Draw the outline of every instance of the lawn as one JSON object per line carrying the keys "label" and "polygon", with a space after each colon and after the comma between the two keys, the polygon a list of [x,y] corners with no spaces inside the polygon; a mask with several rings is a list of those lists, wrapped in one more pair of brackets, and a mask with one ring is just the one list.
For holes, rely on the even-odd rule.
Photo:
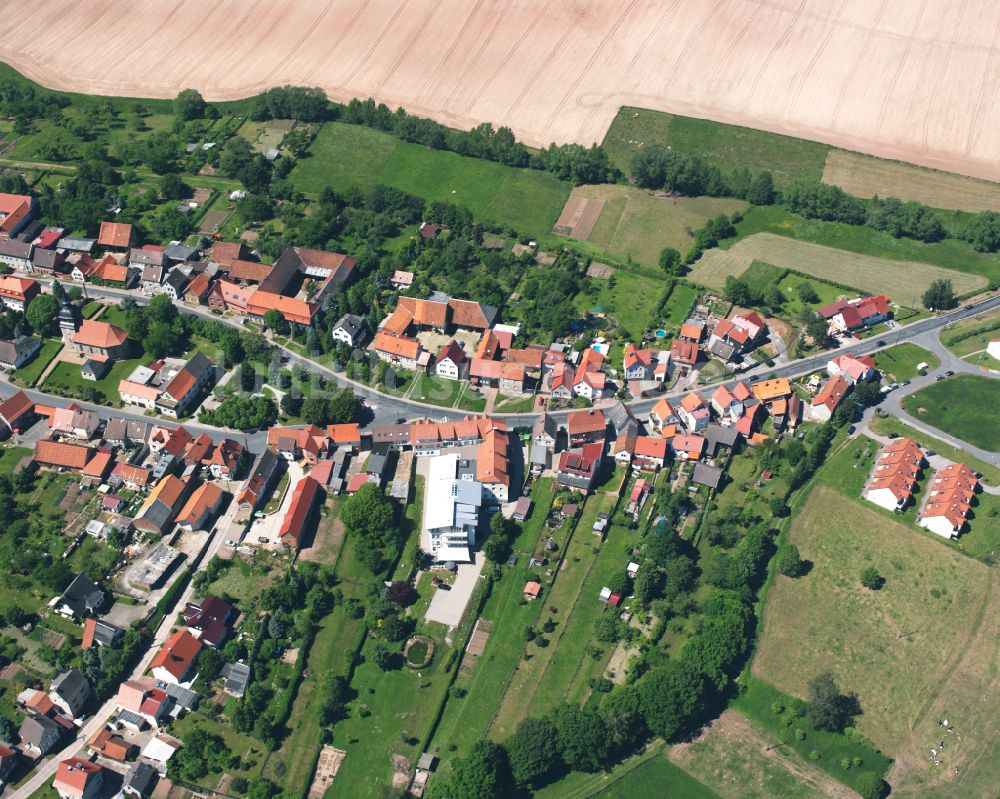
{"label": "lawn", "polygon": [[[982,711],[1000,699],[1000,689],[994,673],[995,641],[1000,631],[1000,598],[997,572],[889,519],[858,500],[848,500],[829,487],[817,486],[792,524],[789,538],[812,565],[807,575],[795,580],[779,577],[768,598],[752,674],[795,696],[806,697],[809,680],[830,668],[842,690],[857,692],[863,712],[856,726],[878,746],[900,762],[891,779],[901,796],[907,793],[901,786],[910,785],[910,795],[965,796],[988,794],[1000,778],[1000,717]],[[948,717],[958,734],[949,739],[942,769],[927,761],[927,752],[944,734],[937,721]],[[874,593],[860,586],[858,574],[870,564],[880,570],[886,584]],[[761,707],[753,718],[765,715]]]}
{"label": "lawn", "polygon": [[739,713],[729,710],[716,720],[694,741],[673,746],[668,751],[669,758],[690,774],[697,774],[700,780],[726,799],[770,799],[777,796],[786,799],[808,799],[833,796],[842,790],[836,782],[791,747],[768,749],[775,738],[763,733]]}
{"label": "lawn", "polygon": [[434,376],[421,372],[417,376],[413,382],[413,387],[408,398],[418,401],[449,408],[454,405],[462,388],[462,382]]}
{"label": "lawn", "polygon": [[13,372],[12,377],[18,384],[30,387],[34,386],[42,373],[61,350],[63,346],[62,340],[44,340],[41,347],[35,357],[28,363]]}
{"label": "lawn", "polygon": [[692,232],[704,226],[707,220],[721,214],[731,215],[748,207],[744,201],[728,198],[696,197],[659,198],[651,191],[620,185],[587,185],[574,188],[571,195],[606,201],[605,205],[591,233],[585,241],[613,255],[634,260],[651,267],[657,267],[660,251],[666,247],[672,247],[683,253],[689,249],[693,240]]}
{"label": "lawn", "polygon": [[485,410],[486,404],[486,398],[476,390],[470,384],[465,384],[465,389],[460,396],[456,408],[474,413],[481,413]]}
{"label": "lawn", "polygon": [[727,173],[742,166],[754,171],[770,169],[779,186],[800,179],[820,181],[824,171],[829,145],[748,128],[631,107],[623,107],[612,123],[603,143],[613,164],[629,174],[631,155],[639,148],[652,143],[665,144],[683,155],[698,155]]}
{"label": "lawn", "polygon": [[[755,233],[766,232],[875,258],[935,266],[984,278],[992,283],[1000,283],[1000,254],[977,253],[968,242],[952,238],[929,244],[905,238],[897,239],[888,234],[865,226],[806,219],[779,206],[751,206],[736,226],[738,238],[742,239]],[[854,285],[850,280],[838,278],[835,273],[829,278],[834,282]],[[790,263],[789,266],[803,272],[809,271]],[[735,240],[726,240],[724,247],[731,247]],[[959,285],[957,277],[952,276],[957,291]],[[903,304],[909,304],[911,297],[906,297]]]}
{"label": "lawn", "polygon": [[917,307],[922,295],[934,280],[943,279],[951,280],[957,293],[963,294],[985,287],[987,282],[985,277],[935,265],[908,260],[897,260],[797,239],[771,231],[753,233],[733,243],[725,249],[709,249],[695,265],[690,275],[691,279],[720,289],[728,276],[740,277],[749,270],[755,261],[763,261],[783,269],[793,269],[811,277],[852,287],[864,292],[888,294],[896,303],[912,308]]}
{"label": "lawn", "polygon": [[905,200],[913,200],[939,209],[957,209],[969,212],[1000,211],[1000,184],[917,166],[903,162],[886,160],[843,150],[833,149],[828,154],[823,175],[823,182],[841,187],[849,193],[862,198],[881,197],[895,197]]}
{"label": "lawn", "polygon": [[695,301],[701,292],[694,286],[677,283],[674,287],[663,309],[661,323],[663,327],[677,328],[687,321]]}
{"label": "lawn", "polygon": [[9,478],[12,474],[14,469],[22,458],[33,455],[33,449],[25,447],[6,447],[0,449],[0,474]]}
{"label": "lawn", "polygon": [[873,356],[879,370],[887,377],[896,382],[907,380],[911,380],[918,375],[917,364],[927,363],[929,371],[935,369],[941,364],[938,357],[924,348],[909,342],[905,342],[878,352]]}
{"label": "lawn", "polygon": [[48,392],[72,398],[83,398],[83,392],[89,389],[98,391],[100,397],[95,401],[115,407],[121,407],[122,403],[118,391],[118,383],[125,378],[138,366],[148,362],[148,357],[138,357],[114,362],[107,374],[102,379],[95,381],[86,380],[81,376],[80,365],[75,363],[61,362],[56,365],[44,382],[43,387]]}
{"label": "lawn", "polygon": [[401,141],[390,135],[364,127],[334,122],[322,126],[310,148],[311,158],[301,159],[290,175],[297,190],[316,196],[326,185],[341,191],[353,187],[366,189],[379,182],[423,197],[429,202],[444,200],[468,207],[478,219],[510,226],[524,234],[541,235],[551,230],[569,194],[570,185],[543,171],[508,167],[481,159],[465,157]]}
{"label": "lawn", "polygon": [[[267,753],[262,743],[251,737],[236,732],[230,723],[221,719],[210,718],[199,710],[187,714],[169,725],[168,732],[182,740],[194,729],[199,728],[223,738],[227,747],[233,755],[237,755],[246,763],[259,763]],[[216,787],[221,772],[212,772],[196,782],[202,787],[212,789]],[[257,768],[252,768],[242,775],[249,778],[257,773]]]}
{"label": "lawn", "polygon": [[581,314],[586,312],[603,313],[616,319],[619,325],[618,332],[627,340],[640,340],[644,331],[648,329],[654,312],[664,296],[667,285],[665,280],[616,269],[613,276],[615,281],[593,279],[598,285],[597,295],[582,292],[575,297],[574,304]]}
{"label": "lawn", "polygon": [[514,396],[498,395],[494,408],[494,412],[508,414],[527,413],[531,412],[535,406],[536,402],[534,395],[521,397],[522,396]]}
{"label": "lawn", "polygon": [[230,597],[236,605],[247,607],[253,605],[259,597],[262,591],[270,586],[281,577],[282,565],[276,561],[272,566],[270,555],[260,554],[256,565],[252,565],[241,557],[234,558],[220,576],[205,589],[205,594]]}
{"label": "lawn", "polygon": [[[1000,405],[1000,382],[993,378],[970,375],[958,375],[930,385],[902,399],[902,407],[907,413],[931,426],[988,451],[1000,451],[1000,420],[995,411]],[[994,413],[988,413],[987,409],[993,409]]]}

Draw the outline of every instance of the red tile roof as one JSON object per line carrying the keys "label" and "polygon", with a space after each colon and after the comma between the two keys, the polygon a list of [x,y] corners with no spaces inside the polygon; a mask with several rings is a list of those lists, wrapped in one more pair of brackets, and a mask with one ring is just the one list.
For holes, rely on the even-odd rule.
{"label": "red tile roof", "polygon": [[35,411],[35,404],[30,400],[23,390],[19,390],[9,398],[0,404],[0,417],[12,427],[17,425],[18,420],[27,414]]}
{"label": "red tile roof", "polygon": [[92,784],[100,778],[104,769],[101,765],[77,757],[60,761],[54,781],[53,786],[61,796],[83,797],[88,788],[92,791]]}
{"label": "red tile roof", "polygon": [[108,222],[102,222],[101,225],[97,244],[103,247],[124,248],[129,247],[132,239],[133,228],[131,224]]}
{"label": "red tile roof", "polygon": [[697,343],[680,339],[675,339],[671,345],[671,357],[677,362],[687,365],[691,365],[696,364],[699,352]]}
{"label": "red tile roof", "polygon": [[24,218],[30,213],[32,200],[30,196],[0,193],[0,232],[6,236],[11,236]]}
{"label": "red tile roof", "polygon": [[179,681],[183,679],[200,652],[202,648],[201,642],[184,629],[175,633],[167,640],[154,658],[150,665],[150,669],[163,668]]}
{"label": "red tile roof", "polygon": [[127,332],[118,326],[95,320],[84,319],[80,328],[73,336],[73,342],[82,346],[88,346],[102,348],[110,348],[123,345],[127,339]]}
{"label": "red tile roof", "polygon": [[294,490],[290,506],[283,520],[279,533],[279,537],[284,543],[298,547],[306,524],[321,490],[320,484],[314,479],[307,476],[300,480]]}
{"label": "red tile roof", "polygon": [[570,436],[592,433],[601,432],[606,429],[606,420],[602,411],[595,409],[582,410],[569,413],[567,417],[567,428]]}
{"label": "red tile roof", "polygon": [[92,455],[92,451],[90,447],[48,440],[40,440],[35,443],[34,460],[40,464],[50,466],[81,470],[86,466]]}

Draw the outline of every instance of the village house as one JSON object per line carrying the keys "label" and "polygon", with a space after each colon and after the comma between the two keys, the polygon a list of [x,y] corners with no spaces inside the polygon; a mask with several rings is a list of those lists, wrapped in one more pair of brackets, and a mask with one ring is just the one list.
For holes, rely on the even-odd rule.
{"label": "village house", "polygon": [[682,371],[685,375],[690,368],[697,364],[700,352],[697,342],[686,340],[681,338],[677,338],[672,342],[670,352],[670,358],[673,362],[685,367]]}
{"label": "village house", "polygon": [[210,482],[205,482],[193,491],[177,517],[177,523],[180,527],[190,530],[208,530],[218,514],[228,494],[215,484]]}
{"label": "village house", "polygon": [[10,431],[25,430],[33,424],[39,417],[35,403],[27,396],[23,390],[19,390],[0,404],[0,419]]}
{"label": "village house", "polygon": [[559,454],[556,484],[588,494],[593,490],[600,472],[604,446],[602,442],[584,444],[577,448],[569,449]]}
{"label": "village house", "polygon": [[215,368],[205,355],[197,351],[176,374],[165,387],[156,400],[155,407],[161,414],[174,418],[178,418],[186,413],[214,379]]}
{"label": "village house", "polygon": [[412,286],[414,279],[414,273],[410,271],[400,270],[395,270],[390,282],[391,286],[395,289],[401,291],[406,291]]}
{"label": "village house", "polygon": [[667,457],[669,440],[660,437],[638,436],[635,441],[633,464],[643,470],[654,471],[664,467]]}
{"label": "village house", "polygon": [[62,250],[48,249],[41,249],[36,247],[32,255],[31,264],[32,271],[45,277],[54,277],[64,271],[66,259],[66,255]]}
{"label": "village house", "polygon": [[670,441],[670,448],[675,457],[681,460],[689,460],[696,461],[701,458],[705,444],[704,436],[693,434],[676,435]]}
{"label": "village house", "polygon": [[50,607],[59,615],[72,619],[78,619],[93,615],[101,611],[107,599],[107,594],[82,573],[78,573],[59,597],[50,603]]}
{"label": "village house", "polygon": [[685,426],[692,432],[698,432],[706,428],[711,418],[708,405],[702,397],[693,391],[684,396],[678,409],[678,413]]}
{"label": "village house", "polygon": [[573,391],[573,387],[576,381],[576,373],[574,368],[569,363],[561,362],[554,366],[551,373],[550,385],[550,392],[553,398],[566,401],[571,400],[574,395]]}
{"label": "village house", "polygon": [[503,361],[494,361],[481,358],[473,358],[469,370],[469,381],[476,386],[485,386],[498,388],[503,394],[521,394],[525,392],[526,370],[522,364]]}
{"label": "village house", "polygon": [[469,360],[461,346],[458,342],[453,339],[439,351],[432,370],[436,376],[455,381],[467,379],[469,370]]}
{"label": "village house", "polygon": [[164,683],[176,685],[185,683],[193,674],[193,667],[202,648],[202,643],[186,630],[181,630],[172,634],[163,645],[151,662],[150,667],[155,679]]}
{"label": "village house", "polygon": [[309,425],[303,428],[275,427],[269,428],[267,436],[268,446],[287,461],[292,462],[303,460],[313,463],[329,454],[331,442],[325,431],[314,425]]}
{"label": "village house", "polygon": [[34,246],[29,242],[24,242],[14,239],[0,238],[0,263],[22,272],[30,272]]}
{"label": "village house", "polygon": [[680,424],[681,420],[679,416],[671,404],[666,398],[662,398],[656,404],[650,412],[649,419],[652,426],[657,430],[661,430],[666,426]]}
{"label": "village house", "polygon": [[136,237],[133,225],[124,223],[102,222],[97,241],[97,246],[105,251],[125,253],[135,245]]}
{"label": "village house", "polygon": [[246,314],[250,298],[257,289],[252,286],[241,286],[228,280],[221,279],[216,281],[210,290],[207,300],[207,304],[210,309],[220,312],[231,312],[239,314]]}
{"label": "village house", "polygon": [[78,669],[73,668],[59,674],[52,683],[48,695],[53,704],[61,710],[68,718],[75,719],[81,717],[86,706],[92,695],[90,683]]}
{"label": "village house", "polygon": [[183,290],[183,300],[186,304],[198,306],[207,304],[207,299],[210,289],[210,278],[204,271],[192,277]]}
{"label": "village house", "polygon": [[567,415],[567,428],[570,446],[575,447],[590,443],[599,443],[603,446],[606,439],[606,420],[602,411],[595,409],[573,411]]}
{"label": "village house", "polygon": [[350,347],[359,347],[363,345],[367,336],[367,321],[365,317],[352,314],[344,314],[337,322],[331,331],[331,337],[333,341],[342,343]]}
{"label": "village house", "polygon": [[208,468],[213,478],[230,480],[235,478],[245,454],[245,449],[242,444],[232,439],[227,438],[213,447],[210,454],[201,460],[201,464]]}
{"label": "village house", "polygon": [[23,313],[32,299],[40,294],[40,284],[33,279],[8,276],[2,276],[0,280],[0,302],[5,308]]}
{"label": "village house", "polygon": [[39,466],[46,467],[58,470],[82,471],[94,454],[94,450],[90,447],[71,443],[48,440],[38,440],[35,444],[33,459]]}
{"label": "village house", "polygon": [[55,408],[50,419],[50,426],[54,434],[74,438],[85,441],[93,438],[100,423],[100,418],[96,412],[82,409],[74,403],[66,408]]}
{"label": "village house", "polygon": [[167,475],[156,485],[143,502],[133,522],[136,529],[145,532],[163,534],[169,531],[173,521],[181,509],[188,495],[189,484],[174,475]]}
{"label": "village house", "polygon": [[827,364],[827,371],[832,376],[843,376],[851,386],[859,382],[866,382],[872,380],[877,375],[877,367],[875,361],[869,356],[858,357],[851,353],[846,353],[830,360]]}
{"label": "village house", "polygon": [[850,300],[840,300],[817,309],[817,313],[828,322],[830,330],[836,332],[852,330],[878,323],[889,318],[891,312],[889,298],[883,295],[861,297]]}
{"label": "village house", "polygon": [[420,343],[414,339],[403,337],[380,331],[375,337],[372,348],[380,359],[410,370],[416,370],[426,355]]}
{"label": "village house", "polygon": [[12,239],[26,227],[34,215],[38,204],[33,197],[26,195],[18,195],[6,193],[0,193],[0,241]]}
{"label": "village house", "polygon": [[260,508],[265,502],[282,471],[284,462],[270,447],[263,450],[257,457],[252,465],[244,487],[237,496],[236,500],[244,512],[251,513]]}
{"label": "village house", "polygon": [[555,449],[556,442],[558,431],[558,426],[555,419],[550,414],[543,412],[535,421],[532,428],[532,441],[534,445],[550,451]]}
{"label": "village house", "polygon": [[147,441],[151,452],[157,455],[165,453],[169,454],[176,458],[180,457],[194,439],[188,430],[182,426],[175,428],[157,425],[152,430]]}
{"label": "village house", "polygon": [[0,340],[0,367],[11,370],[19,368],[31,360],[37,353],[41,347],[41,339],[31,336],[22,335],[13,340]]}
{"label": "village house", "polygon": [[189,602],[184,608],[181,613],[190,632],[203,643],[213,647],[218,647],[223,644],[228,634],[230,625],[236,618],[236,611],[230,603],[218,597],[209,595],[197,603]]}
{"label": "village house", "polygon": [[104,790],[106,769],[100,765],[78,757],[74,757],[60,762],[52,786],[62,799],[98,799]]}
{"label": "village house", "polygon": [[837,374],[829,379],[813,398],[808,410],[808,415],[811,420],[822,422],[828,421],[834,412],[851,388],[852,383],[841,374]]}
{"label": "village house", "polygon": [[140,292],[146,296],[153,296],[161,292],[161,286],[165,271],[162,266],[150,266],[143,267],[140,273],[139,282]]}

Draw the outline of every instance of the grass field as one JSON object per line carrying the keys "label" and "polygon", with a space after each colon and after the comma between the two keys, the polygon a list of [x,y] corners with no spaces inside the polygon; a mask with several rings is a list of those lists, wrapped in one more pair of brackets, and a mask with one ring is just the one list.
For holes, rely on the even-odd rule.
{"label": "grass field", "polygon": [[935,369],[941,364],[937,356],[925,349],[909,342],[905,342],[878,352],[873,356],[878,368],[887,377],[896,382],[913,379],[918,374],[917,365],[921,363],[927,363],[929,371]]}
{"label": "grass field", "polygon": [[[764,232],[882,259],[926,264],[981,277],[995,284],[1000,283],[1000,254],[977,253],[968,242],[953,238],[930,244],[904,238],[897,239],[888,234],[865,226],[806,219],[779,206],[751,206],[736,226],[738,238],[725,241],[722,246],[729,249],[737,240]],[[848,281],[836,280],[842,284]]]}
{"label": "grass field", "polygon": [[694,741],[673,746],[668,751],[669,758],[689,773],[694,774],[724,799],[770,799],[774,797],[808,799],[815,797],[833,797],[844,799],[850,794],[844,787],[789,747],[768,750],[774,739],[757,729],[744,717],[735,711],[727,710]]}
{"label": "grass field", "polygon": [[575,295],[574,304],[579,312],[603,312],[615,318],[619,325],[618,329],[625,338],[634,340],[639,339],[651,320],[653,312],[663,298],[667,285],[665,280],[616,269],[614,285],[610,285],[610,281],[600,280],[595,281],[598,287],[596,297],[584,292]]}
{"label": "grass field", "polygon": [[757,259],[778,267],[793,269],[821,280],[833,281],[869,293],[887,293],[895,302],[912,308],[935,279],[950,279],[957,293],[971,292],[987,285],[985,278],[935,266],[931,264],[887,259],[798,240],[766,232],[755,234],[741,240],[728,249],[708,250],[695,265],[690,275],[691,280],[720,289],[729,275],[738,277],[744,274]]}
{"label": "grass field", "polygon": [[832,149],[827,156],[823,177],[823,182],[841,187],[849,193],[862,198],[881,197],[895,197],[905,200],[914,200],[935,208],[973,212],[989,210],[1000,211],[1000,184],[959,175],[920,167],[902,162],[884,160],[844,150]]}
{"label": "grass field", "polygon": [[328,186],[340,191],[354,187],[366,189],[379,182],[419,195],[430,201],[444,200],[468,207],[478,219],[489,220],[512,227],[523,234],[542,235],[551,230],[569,194],[570,186],[549,173],[537,170],[511,168],[492,162],[403,142],[388,134],[358,126],[335,122],[326,124],[321,128],[309,150],[311,157],[300,159],[289,177],[298,190],[314,196]]}
{"label": "grass field", "polygon": [[697,780],[693,776],[664,757],[658,756],[645,762],[605,788],[595,793],[581,794],[602,799],[635,799],[639,797],[676,797],[686,799],[715,799],[720,796]]}
{"label": "grass field", "polygon": [[656,267],[661,249],[671,246],[684,254],[693,242],[692,232],[704,226],[707,220],[720,214],[730,215],[747,207],[747,203],[734,199],[705,197],[689,198],[657,198],[653,192],[622,185],[587,185],[574,188],[571,196],[605,200],[605,206],[587,242],[619,257],[632,259],[646,265]]}
{"label": "grass field", "polygon": [[255,151],[262,154],[266,153],[268,149],[273,147],[277,148],[294,125],[293,120],[271,120],[263,122],[252,121],[248,120],[239,128],[237,135],[249,142]]}
{"label": "grass field", "polygon": [[[812,310],[829,303],[844,295],[844,290],[814,277],[807,277],[760,260],[754,260],[741,278],[761,294],[769,285],[777,285],[786,298],[778,316],[797,324],[803,310]],[[797,292],[800,284],[807,284],[813,288],[819,299],[814,303],[804,303]]]}
{"label": "grass field", "polygon": [[[551,616],[556,626],[553,632],[545,635],[548,645],[540,646],[537,639],[526,648],[526,654],[512,675],[509,686],[490,726],[489,735],[495,740],[502,740],[512,733],[520,721],[529,714],[543,714],[562,702],[582,666],[593,621],[603,608],[597,597],[600,585],[595,588],[589,578],[598,560],[606,564],[600,568],[602,572],[618,555],[602,558],[606,550],[613,550],[620,555],[625,551],[622,540],[612,541],[611,536],[602,546],[592,532],[592,526],[599,511],[611,512],[616,500],[604,492],[616,484],[616,476],[611,476],[601,489],[587,499],[572,538],[560,548],[563,566],[554,574],[543,598],[545,606],[557,607],[557,612],[544,614],[546,619]],[[585,618],[582,623],[574,622],[574,615],[579,612]],[[615,538],[624,539],[628,534],[619,532]],[[595,553],[594,548],[599,545],[601,550]],[[544,586],[550,579],[543,579]]]}
{"label": "grass field", "polygon": [[772,171],[779,186],[798,179],[820,180],[824,171],[829,145],[716,122],[623,106],[612,123],[603,143],[613,164],[629,175],[631,154],[643,146],[654,143],[664,144],[685,155],[698,155],[727,173],[745,165],[753,171],[768,169]]}
{"label": "grass field", "polygon": [[[1000,677],[995,670],[995,645],[1000,619],[996,572],[880,515],[857,500],[848,500],[822,484],[815,488],[791,528],[790,539],[813,565],[807,576],[794,580],[780,577],[769,594],[753,674],[796,696],[806,696],[809,680],[825,669],[832,670],[842,689],[858,693],[863,711],[857,727],[898,762],[888,778],[901,796],[908,794],[901,786],[921,787],[908,795],[960,796],[987,795],[1000,778],[1000,717],[982,711],[1000,699]],[[946,717],[955,727],[940,769],[928,761],[928,751],[944,734],[937,721]],[[858,574],[871,564],[887,579],[881,591],[872,592],[859,586]]]}
{"label": "grass field", "polygon": [[1000,337],[1000,311],[994,311],[949,324],[941,333],[940,340],[949,350],[963,358],[969,355],[985,350],[989,342],[993,338]]}
{"label": "grass field", "polygon": [[125,378],[139,365],[148,362],[148,358],[140,357],[115,362],[104,377],[96,381],[85,380],[81,375],[80,364],[61,362],[55,366],[43,383],[43,388],[48,391],[70,397],[80,397],[83,390],[92,389],[98,391],[103,397],[102,403],[121,408],[121,400],[117,389],[120,381]]}
{"label": "grass field", "polygon": [[[907,413],[933,427],[989,451],[1000,451],[1000,419],[996,412],[1000,402],[1000,380],[972,375],[958,375],[928,386],[902,399],[902,406]],[[994,413],[983,413],[988,409],[993,409]]]}

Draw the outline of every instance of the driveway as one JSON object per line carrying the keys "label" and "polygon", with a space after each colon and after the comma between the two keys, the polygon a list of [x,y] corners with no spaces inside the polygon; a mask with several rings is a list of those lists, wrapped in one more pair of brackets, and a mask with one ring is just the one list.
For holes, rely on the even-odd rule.
{"label": "driveway", "polygon": [[289,478],[286,490],[280,506],[276,511],[253,522],[243,541],[247,545],[254,546],[273,547],[276,543],[282,522],[291,504],[295,487],[305,474],[302,465],[296,462],[288,463],[287,473]]}
{"label": "driveway", "polygon": [[480,553],[473,553],[474,562],[459,564],[455,581],[448,590],[436,589],[425,616],[425,620],[438,622],[452,629],[458,626],[480,577],[486,559]]}

